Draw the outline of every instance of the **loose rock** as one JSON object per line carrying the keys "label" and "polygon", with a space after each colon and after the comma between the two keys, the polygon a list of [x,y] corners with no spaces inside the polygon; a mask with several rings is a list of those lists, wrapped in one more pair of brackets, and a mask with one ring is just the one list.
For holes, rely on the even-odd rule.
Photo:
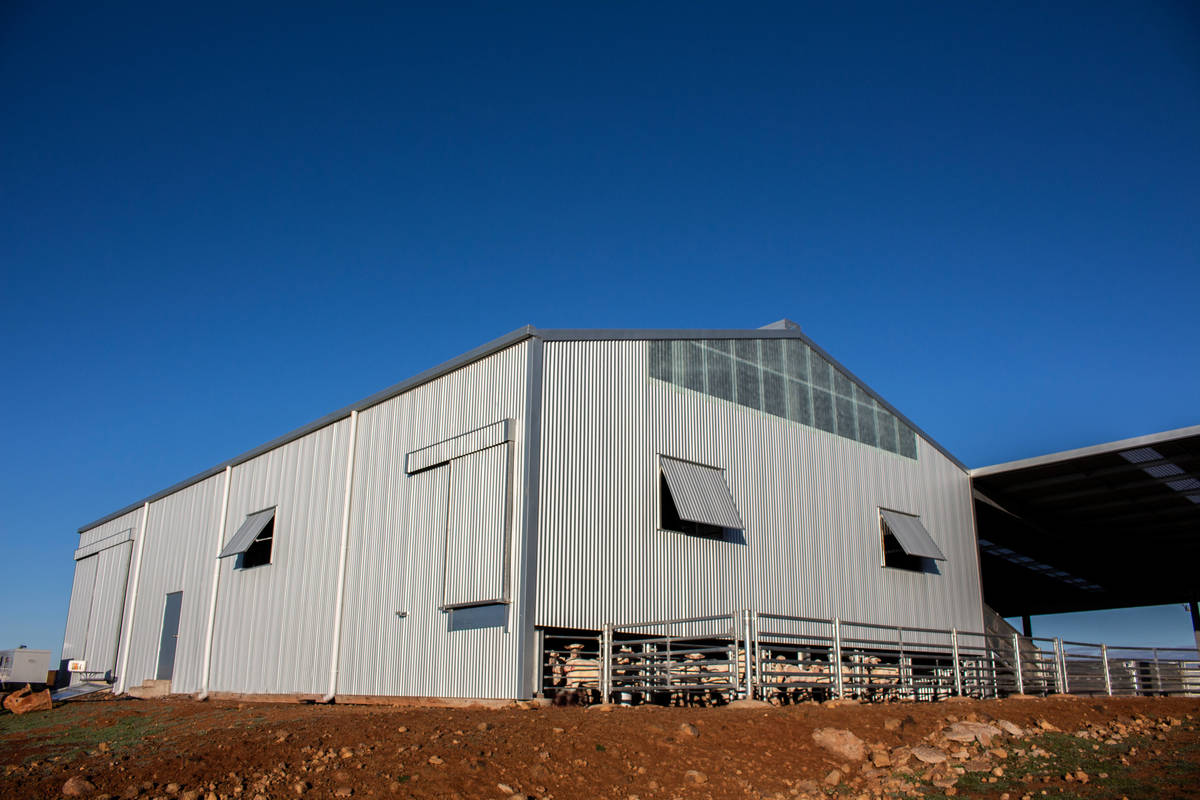
{"label": "loose rock", "polygon": [[811,733],[815,743],[837,757],[852,761],[859,761],[864,759],[866,752],[864,742],[850,731],[844,729],[820,728]]}
{"label": "loose rock", "polygon": [[62,794],[67,797],[83,797],[95,790],[96,786],[82,776],[77,776],[72,777],[65,782],[62,788]]}
{"label": "loose rock", "polygon": [[702,772],[695,770],[688,770],[685,774],[685,780],[697,784],[703,784],[707,782],[707,776]]}
{"label": "loose rock", "polygon": [[940,764],[946,762],[948,758],[945,752],[937,748],[926,745],[917,745],[911,749],[911,755],[924,763],[931,764]]}

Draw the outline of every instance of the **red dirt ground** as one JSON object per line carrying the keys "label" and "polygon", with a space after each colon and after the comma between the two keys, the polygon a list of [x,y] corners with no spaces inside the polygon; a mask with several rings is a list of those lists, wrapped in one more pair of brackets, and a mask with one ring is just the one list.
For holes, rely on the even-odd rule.
{"label": "red dirt ground", "polygon": [[[429,708],[169,700],[78,700],[39,714],[0,716],[0,798],[59,798],[67,778],[80,775],[93,785],[82,797],[198,799],[303,797],[490,798],[677,798],[941,796],[947,794],[1017,800],[1023,797],[1200,797],[1200,698],[1064,698],[918,703],[737,708]],[[946,744],[937,735],[948,722],[973,718],[980,721],[1006,720],[1033,729],[1043,720],[1064,732],[1021,739],[1005,736],[991,744],[1008,750],[1006,756],[985,756],[1008,771],[992,785],[964,776],[955,789],[938,789],[919,779],[929,771],[922,763],[898,785],[833,756],[812,743],[811,732],[824,727],[849,729],[869,745]],[[1034,746],[1079,747],[1082,761],[1067,753],[1040,763],[1023,755]],[[1116,720],[1132,726],[1120,743],[1103,742]],[[1088,783],[1064,779],[1076,762],[1089,772]],[[835,767],[845,776],[835,788],[823,782]],[[1078,730],[1101,730],[1103,735],[1086,739],[1071,735]],[[1097,776],[1103,769],[1115,773],[1109,782]]]}

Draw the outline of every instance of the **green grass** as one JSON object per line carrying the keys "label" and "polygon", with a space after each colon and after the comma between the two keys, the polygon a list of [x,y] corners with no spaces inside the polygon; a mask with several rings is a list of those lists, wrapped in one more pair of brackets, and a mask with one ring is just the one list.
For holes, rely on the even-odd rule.
{"label": "green grass", "polygon": [[69,761],[105,742],[114,754],[131,748],[148,738],[158,735],[181,723],[161,713],[135,713],[122,716],[107,724],[102,724],[103,712],[95,711],[95,704],[62,705],[51,711],[18,716],[9,714],[0,717],[0,749],[21,739],[23,747],[32,746],[34,751],[25,755],[24,762],[54,758]]}
{"label": "green grass", "polygon": [[[1049,797],[1065,800],[1095,800],[1099,798],[1144,797],[1151,788],[1154,797],[1169,800],[1195,796],[1195,787],[1200,769],[1200,746],[1178,742],[1165,743],[1142,737],[1130,737],[1118,744],[1109,745],[1079,738],[1067,733],[1047,733],[1020,744],[1028,749],[1024,756],[1016,756],[1010,747],[1010,758],[995,763],[1004,768],[1004,775],[994,783],[985,782],[989,773],[966,773],[956,783],[957,797],[998,796],[1006,791],[1015,800],[1028,793],[1036,798]],[[1157,774],[1154,787],[1149,787],[1144,777],[1136,776],[1132,767],[1120,763],[1120,757],[1128,753],[1132,746],[1138,749],[1134,764],[1152,763]],[[1086,772],[1090,778],[1086,787],[1063,782],[1063,775],[1079,770]],[[1032,756],[1028,751],[1030,744],[1036,744],[1053,757]],[[926,791],[926,798],[946,798],[942,792],[929,785]],[[1028,773],[1035,779],[1028,784],[1020,779]],[[1149,751],[1156,746],[1164,752],[1152,756]],[[1040,781],[1045,775],[1052,779],[1047,784]],[[1108,778],[1098,779],[1099,773],[1107,773]],[[1044,788],[1049,792],[1044,796],[1040,793]]]}

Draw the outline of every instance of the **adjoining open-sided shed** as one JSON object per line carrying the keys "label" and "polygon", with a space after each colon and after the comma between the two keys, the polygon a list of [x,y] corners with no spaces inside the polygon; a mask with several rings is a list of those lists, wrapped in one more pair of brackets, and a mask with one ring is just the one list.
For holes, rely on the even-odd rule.
{"label": "adjoining open-sided shed", "polygon": [[1196,602],[1200,595],[1197,565],[1200,560],[1200,425],[976,469],[972,473],[985,602],[1002,615],[1010,617],[1189,602],[1199,644],[1200,626]]}

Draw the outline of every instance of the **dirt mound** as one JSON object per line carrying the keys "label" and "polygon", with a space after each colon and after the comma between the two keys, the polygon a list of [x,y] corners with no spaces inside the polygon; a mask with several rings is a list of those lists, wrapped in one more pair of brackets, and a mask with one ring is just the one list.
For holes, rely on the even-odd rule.
{"label": "dirt mound", "polygon": [[[1042,797],[1046,795],[1085,797],[1200,797],[1200,699],[1060,698],[1040,700],[731,708],[618,708],[598,714],[583,708],[533,706],[491,709],[199,702],[183,699],[70,703],[43,714],[0,717],[0,798],[59,797],[68,786],[72,796],[193,800],[315,797],[518,798],[758,798],[900,796]],[[861,742],[865,759],[850,761],[815,743],[813,734],[823,729],[847,732]]]}

